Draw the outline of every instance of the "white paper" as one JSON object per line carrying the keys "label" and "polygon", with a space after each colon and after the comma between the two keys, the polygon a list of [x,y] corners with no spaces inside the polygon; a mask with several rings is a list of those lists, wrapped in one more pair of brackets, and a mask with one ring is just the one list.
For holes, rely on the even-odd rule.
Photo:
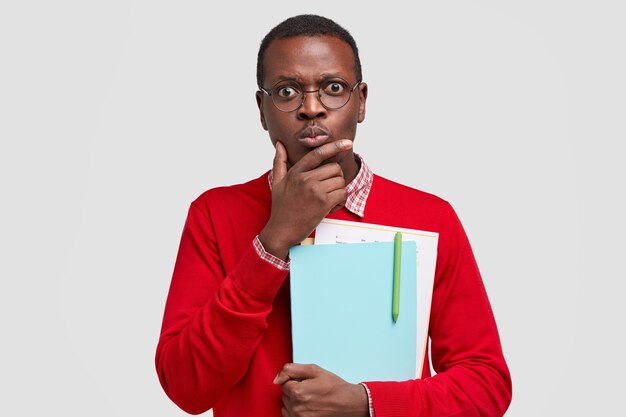
{"label": "white paper", "polygon": [[330,219],[323,219],[316,229],[314,244],[332,244],[378,242],[394,242],[395,232],[402,232],[402,240],[411,240],[416,242],[417,256],[417,344],[418,350],[421,354],[416,362],[416,376],[421,377],[427,343],[429,322],[437,254],[438,233],[373,224],[346,221]]}

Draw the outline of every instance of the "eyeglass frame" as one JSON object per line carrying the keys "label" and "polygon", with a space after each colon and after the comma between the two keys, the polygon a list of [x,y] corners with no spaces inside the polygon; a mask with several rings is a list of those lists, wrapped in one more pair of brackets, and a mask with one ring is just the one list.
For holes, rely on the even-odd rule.
{"label": "eyeglass frame", "polygon": [[[334,108],[332,107],[327,107],[322,100],[320,92],[322,88],[322,86],[315,90],[304,90],[304,89],[300,92],[301,98],[301,102],[298,107],[292,110],[283,110],[278,107],[274,101],[273,95],[261,86],[258,86],[259,90],[271,98],[271,100],[274,106],[277,109],[282,112],[288,113],[299,110],[303,105],[306,99],[306,94],[311,93],[317,92],[318,99],[322,106],[328,110],[337,110],[342,108],[346,106],[350,100],[351,96],[354,91],[363,81],[359,80],[349,91],[349,96],[345,103],[339,107]],[[275,86],[283,81],[279,81],[273,85]],[[301,84],[295,83],[299,86]],[[272,87],[273,90],[276,87]]]}

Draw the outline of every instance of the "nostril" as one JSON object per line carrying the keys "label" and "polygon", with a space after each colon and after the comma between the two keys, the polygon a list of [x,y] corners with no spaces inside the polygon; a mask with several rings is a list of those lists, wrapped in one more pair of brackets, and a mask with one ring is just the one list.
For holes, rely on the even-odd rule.
{"label": "nostril", "polygon": [[306,119],[312,119],[316,118],[325,117],[326,113],[326,109],[319,99],[318,95],[312,94],[306,94],[303,101],[301,106],[298,110],[298,114],[301,118]]}
{"label": "nostril", "polygon": [[300,119],[307,120],[311,120],[317,118],[325,118],[326,116],[326,111],[311,111],[313,112],[303,110],[304,106],[298,111],[298,116]]}

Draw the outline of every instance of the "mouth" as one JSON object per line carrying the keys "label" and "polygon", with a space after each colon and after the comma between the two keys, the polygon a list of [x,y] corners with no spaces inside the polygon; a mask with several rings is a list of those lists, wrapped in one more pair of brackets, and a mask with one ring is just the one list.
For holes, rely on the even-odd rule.
{"label": "mouth", "polygon": [[329,141],[330,135],[327,131],[317,126],[313,126],[311,127],[307,127],[300,132],[297,136],[298,140],[302,145],[306,147],[313,148],[320,146]]}

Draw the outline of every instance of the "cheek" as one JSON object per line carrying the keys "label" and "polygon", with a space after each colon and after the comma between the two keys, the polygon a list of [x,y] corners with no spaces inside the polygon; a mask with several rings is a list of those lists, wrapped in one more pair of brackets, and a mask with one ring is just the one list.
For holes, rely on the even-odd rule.
{"label": "cheek", "polygon": [[343,119],[337,126],[338,128],[336,134],[342,138],[348,138],[353,139],[355,136],[357,127],[358,119],[358,113],[350,113],[350,116]]}
{"label": "cheek", "polygon": [[288,136],[289,132],[293,132],[293,128],[292,123],[289,119],[286,114],[271,114],[266,116],[266,122],[268,129],[269,134],[273,141],[278,140],[284,140],[284,138]]}
{"label": "cheek", "polygon": [[281,141],[286,148],[289,164],[291,166],[295,163],[300,160],[307,150],[301,147],[293,138],[294,134],[299,128],[283,120],[278,120],[269,118],[267,121],[268,131],[271,142],[275,145],[276,141]]}

